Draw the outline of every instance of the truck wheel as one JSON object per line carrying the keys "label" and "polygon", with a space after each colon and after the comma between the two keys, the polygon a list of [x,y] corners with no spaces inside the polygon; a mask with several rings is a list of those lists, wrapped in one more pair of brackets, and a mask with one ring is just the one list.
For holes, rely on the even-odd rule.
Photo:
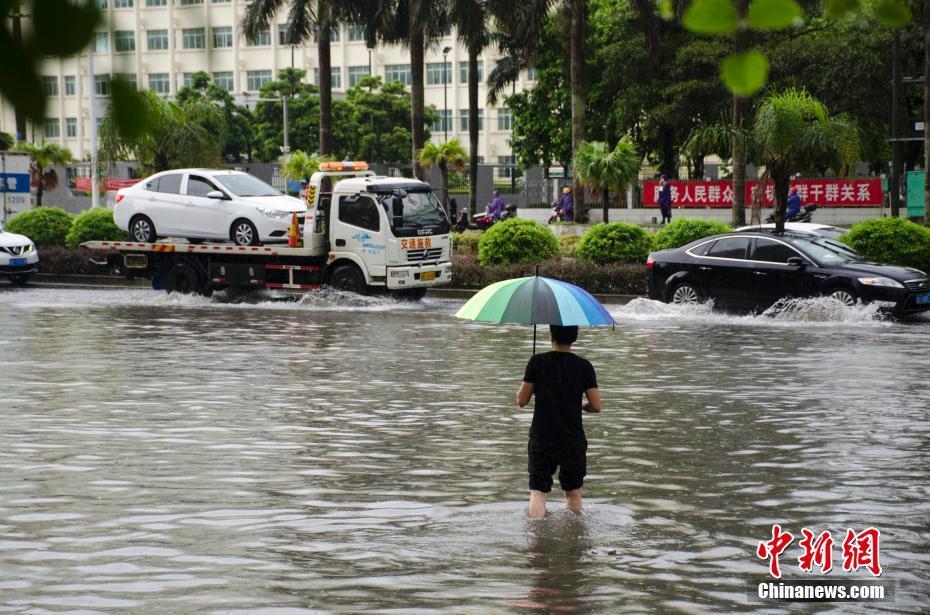
{"label": "truck wheel", "polygon": [[330,274],[329,286],[337,290],[351,292],[362,295],[368,294],[368,287],[360,270],[353,265],[340,265]]}
{"label": "truck wheel", "polygon": [[30,274],[13,274],[9,276],[9,278],[12,285],[21,287],[26,285],[30,277]]}
{"label": "truck wheel", "polygon": [[146,243],[153,243],[158,240],[154,225],[150,219],[143,215],[138,215],[131,219],[129,226],[129,233],[132,240],[137,242]]}
{"label": "truck wheel", "polygon": [[185,260],[179,260],[163,275],[163,287],[165,291],[169,293],[176,292],[182,294],[198,294],[209,296],[212,294],[212,290],[207,286],[206,278],[202,271],[196,266]]}
{"label": "truck wheel", "polygon": [[237,219],[232,225],[230,231],[230,238],[237,246],[255,246],[260,245],[259,235],[257,229],[249,220],[243,219]]}

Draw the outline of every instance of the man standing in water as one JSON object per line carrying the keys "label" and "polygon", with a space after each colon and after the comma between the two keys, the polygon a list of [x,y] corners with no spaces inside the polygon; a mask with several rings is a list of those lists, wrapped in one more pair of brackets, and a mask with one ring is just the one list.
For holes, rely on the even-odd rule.
{"label": "man standing in water", "polygon": [[[547,494],[551,491],[553,474],[558,466],[560,485],[565,494],[567,508],[580,512],[582,505],[581,489],[586,471],[586,454],[587,442],[583,428],[581,411],[600,413],[601,401],[594,368],[589,361],[571,352],[571,346],[577,340],[578,326],[550,326],[552,351],[533,356],[527,364],[523,381],[517,393],[516,400],[519,407],[524,407],[535,393],[536,399],[528,446],[528,461],[530,495],[529,516],[539,518],[545,516]],[[582,403],[582,395],[588,398]]]}

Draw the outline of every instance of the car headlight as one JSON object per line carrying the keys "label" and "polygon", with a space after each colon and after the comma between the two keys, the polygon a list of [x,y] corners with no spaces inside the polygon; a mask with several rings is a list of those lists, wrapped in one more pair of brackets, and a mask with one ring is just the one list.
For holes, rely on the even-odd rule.
{"label": "car headlight", "polygon": [[265,216],[273,219],[280,220],[290,219],[295,212],[291,212],[287,211],[274,209],[256,208],[258,212]]}
{"label": "car headlight", "polygon": [[886,277],[868,277],[864,278],[859,278],[859,282],[864,285],[895,288],[904,288],[903,284]]}

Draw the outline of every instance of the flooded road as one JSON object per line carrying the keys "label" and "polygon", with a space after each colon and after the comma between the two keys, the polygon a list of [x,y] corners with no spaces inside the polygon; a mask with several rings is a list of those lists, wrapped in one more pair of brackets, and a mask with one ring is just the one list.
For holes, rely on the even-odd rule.
{"label": "flooded road", "polygon": [[605,412],[584,417],[589,444],[584,514],[566,513],[555,488],[547,519],[526,520],[526,437],[532,411],[516,409],[512,401],[533,344],[529,328],[465,323],[452,317],[461,302],[432,300],[416,305],[330,294],[295,302],[229,303],[143,291],[3,289],[0,298],[0,613],[261,613],[346,612],[446,613],[783,612],[786,605],[751,603],[746,589],[767,578],[768,564],[754,553],[776,522],[798,538],[780,558],[785,578],[799,578],[800,529],[831,530],[836,541],[832,578],[870,580],[869,572],[843,573],[840,543],[847,528],[881,530],[882,580],[894,583],[895,600],[875,605],[787,605],[791,612],[925,612],[930,594],[930,318],[908,323],[883,322],[868,308],[848,309],[812,300],[780,316],[737,317],[640,301],[610,309],[621,324],[614,330],[583,330],[576,350],[595,363]]}

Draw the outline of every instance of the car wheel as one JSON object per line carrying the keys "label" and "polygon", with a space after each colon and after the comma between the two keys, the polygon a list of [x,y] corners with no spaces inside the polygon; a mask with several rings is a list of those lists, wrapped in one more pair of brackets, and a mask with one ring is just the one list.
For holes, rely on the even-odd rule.
{"label": "car wheel", "polygon": [[830,290],[826,293],[830,298],[846,306],[853,306],[857,304],[859,300],[858,295],[852,290],[846,287],[838,287]]}
{"label": "car wheel", "polygon": [[691,305],[701,303],[703,299],[701,291],[694,285],[687,282],[683,282],[674,287],[670,297],[670,303],[681,305]]}
{"label": "car wheel", "polygon": [[10,281],[13,286],[25,286],[30,278],[29,274],[14,274],[9,276]]}
{"label": "car wheel", "polygon": [[337,290],[350,292],[363,295],[368,293],[368,289],[361,271],[356,267],[352,265],[340,265],[330,274],[329,286]]}
{"label": "car wheel", "polygon": [[147,216],[140,215],[135,217],[130,221],[129,228],[130,238],[134,241],[144,243],[154,243],[157,239],[156,231],[153,223]]}
{"label": "car wheel", "polygon": [[245,219],[238,219],[232,225],[230,231],[230,238],[237,246],[255,246],[260,245],[260,242],[257,229],[251,222]]}

